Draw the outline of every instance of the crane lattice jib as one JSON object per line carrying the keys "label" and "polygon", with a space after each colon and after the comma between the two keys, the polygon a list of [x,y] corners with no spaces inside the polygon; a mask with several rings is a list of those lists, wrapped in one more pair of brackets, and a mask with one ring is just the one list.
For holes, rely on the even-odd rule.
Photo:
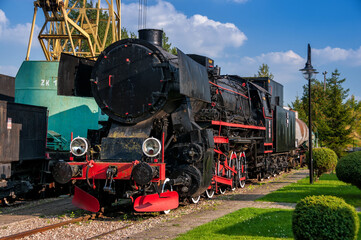
{"label": "crane lattice jib", "polygon": [[42,9],[45,17],[45,21],[39,33],[38,38],[47,61],[58,61],[60,57],[61,53],[67,53],[82,57],[94,59],[110,44],[121,39],[121,0],[103,0],[103,4],[98,0],[89,1],[85,0],[36,0],[34,3],[34,13],[26,60],[29,60],[30,51],[31,47],[35,24],[38,8]]}

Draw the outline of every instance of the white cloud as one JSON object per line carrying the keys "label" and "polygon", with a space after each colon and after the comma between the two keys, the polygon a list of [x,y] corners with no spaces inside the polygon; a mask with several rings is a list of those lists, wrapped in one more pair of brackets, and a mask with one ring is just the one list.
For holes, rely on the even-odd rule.
{"label": "white cloud", "polygon": [[272,52],[265,54],[261,54],[261,55],[254,58],[255,61],[258,62],[265,62],[270,64],[274,64],[285,65],[285,64],[290,65],[297,65],[301,64],[304,60],[303,58],[291,50],[284,52]]}
{"label": "white cloud", "polygon": [[[198,14],[188,17],[184,14],[176,10],[174,6],[171,3],[160,0],[156,5],[148,6],[147,11],[147,21],[146,28],[152,28],[163,29],[166,33],[172,45],[177,47],[187,53],[203,54],[212,57],[219,57],[223,55],[224,50],[228,47],[240,47],[247,39],[246,35],[236,26],[232,23],[223,23],[210,19],[206,16],[203,16]],[[135,32],[138,28],[138,3],[133,3],[131,4],[123,4],[122,8],[123,24],[127,29]]]}
{"label": "white cloud", "polygon": [[0,8],[0,23],[6,23],[7,21],[7,19],[5,14]]}
{"label": "white cloud", "polygon": [[1,36],[5,25],[7,21],[6,17],[4,12],[0,9],[0,36]]}
{"label": "white cloud", "polygon": [[18,71],[18,67],[12,66],[1,66],[0,64],[0,72],[1,74],[10,76],[15,77]]}
{"label": "white cloud", "polygon": [[321,64],[325,64],[333,62],[340,63],[351,66],[361,66],[361,47],[356,50],[351,49],[333,48],[332,48],[328,46],[322,49],[312,49],[313,62],[318,62]]}
{"label": "white cloud", "polygon": [[[17,44],[27,45],[29,40],[31,25],[31,23],[19,24],[12,26],[7,18],[5,12],[0,9],[0,41],[4,42],[19,43]],[[36,25],[34,29],[33,44],[33,46],[40,46],[36,38],[40,30],[40,28]]]}
{"label": "white cloud", "polygon": [[295,95],[302,95],[302,87],[305,82],[299,69],[303,67],[306,60],[292,50],[281,52],[272,52],[260,54],[259,56],[255,56],[251,57],[247,56],[241,58],[237,61],[224,61],[221,59],[215,63],[222,67],[222,74],[235,74],[241,76],[248,77],[252,77],[257,74],[259,68],[263,63],[268,65],[271,73],[274,75],[274,80],[280,83],[284,86],[284,105],[286,105],[292,101],[294,101]]}
{"label": "white cloud", "polygon": [[222,66],[226,66],[223,72],[228,73],[237,74],[241,76],[254,76],[258,71],[260,65],[264,63],[268,65],[270,69],[270,72],[274,75],[274,79],[282,84],[291,82],[299,80],[301,75],[298,70],[303,67],[304,62],[305,64],[305,59],[293,51],[289,50],[284,52],[274,52],[264,53],[258,56],[252,57],[242,57],[239,62],[233,63],[218,63]]}

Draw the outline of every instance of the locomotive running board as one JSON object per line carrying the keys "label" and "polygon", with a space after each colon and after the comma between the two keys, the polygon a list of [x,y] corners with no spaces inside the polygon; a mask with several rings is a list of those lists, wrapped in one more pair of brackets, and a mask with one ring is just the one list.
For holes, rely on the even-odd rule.
{"label": "locomotive running board", "polygon": [[175,191],[166,191],[168,192],[161,193],[159,198],[159,194],[152,194],[144,196],[141,196],[135,199],[134,204],[134,210],[138,212],[157,212],[164,211],[177,208],[179,204],[179,196],[177,192]]}
{"label": "locomotive running board", "polygon": [[81,189],[75,186],[73,199],[72,200],[72,204],[77,207],[88,211],[94,212],[98,212],[100,209],[100,205],[98,199]]}

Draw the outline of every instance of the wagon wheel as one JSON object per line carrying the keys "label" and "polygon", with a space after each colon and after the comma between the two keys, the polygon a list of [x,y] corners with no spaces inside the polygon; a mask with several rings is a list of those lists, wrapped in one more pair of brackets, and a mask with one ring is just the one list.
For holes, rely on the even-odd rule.
{"label": "wagon wheel", "polygon": [[[166,178],[162,186],[162,193],[167,191],[170,190],[168,191],[173,191],[172,185],[169,183],[170,179],[168,178]],[[164,210],[163,213],[165,214],[169,214],[171,210],[170,209],[168,210]]]}

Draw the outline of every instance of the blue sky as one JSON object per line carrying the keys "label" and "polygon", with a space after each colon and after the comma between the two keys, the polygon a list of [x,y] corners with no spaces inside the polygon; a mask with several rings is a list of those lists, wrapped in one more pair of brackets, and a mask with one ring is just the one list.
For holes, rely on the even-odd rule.
{"label": "blue sky", "polygon": [[[237,74],[241,76],[252,76],[257,73],[258,67],[263,63],[268,64],[276,80],[284,85],[285,93],[285,104],[289,103],[294,100],[296,95],[302,95],[302,87],[306,82],[298,70],[304,67],[307,49],[307,42],[311,44],[313,57],[312,62],[314,67],[320,72],[327,71],[329,76],[337,67],[341,73],[341,77],[348,79],[343,87],[350,88],[350,93],[361,99],[361,0],[355,0],[342,1],[336,0],[192,0],[148,0],[147,27],[152,28],[162,28],[167,34],[172,44],[186,53],[195,53],[210,56],[222,69],[223,74]],[[33,0],[0,0],[0,73],[14,76],[25,57],[33,11]],[[122,13],[122,25],[135,33],[138,25],[138,0],[123,0]],[[35,37],[30,60],[44,60],[44,56]],[[38,13],[36,32],[43,25],[42,11]],[[323,74],[318,74],[317,79],[323,79]]]}

